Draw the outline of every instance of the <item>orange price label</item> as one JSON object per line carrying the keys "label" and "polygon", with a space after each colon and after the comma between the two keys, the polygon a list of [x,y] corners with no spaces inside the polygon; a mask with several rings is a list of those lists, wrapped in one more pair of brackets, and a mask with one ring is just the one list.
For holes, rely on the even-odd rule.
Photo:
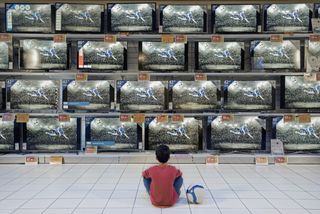
{"label": "orange price label", "polygon": [[117,38],[116,35],[105,35],[104,38],[104,42],[109,43],[116,43],[117,42]]}
{"label": "orange price label", "polygon": [[299,119],[299,123],[311,123],[311,118],[309,114],[303,114],[298,116]]}
{"label": "orange price label", "polygon": [[53,41],[56,43],[65,43],[66,41],[66,35],[62,34],[58,34],[53,36]]}
{"label": "orange price label", "polygon": [[15,117],[15,115],[11,113],[4,113],[2,117],[2,121],[14,121]]}
{"label": "orange price label", "polygon": [[133,117],[134,122],[137,123],[144,123],[145,121],[145,114],[134,114]]}
{"label": "orange price label", "polygon": [[38,157],[36,156],[27,156],[25,159],[25,164],[28,165],[34,165],[38,164],[39,160],[38,162]]}
{"label": "orange price label", "polygon": [[311,73],[305,73],[304,75],[304,79],[307,81],[311,81],[309,82],[315,81],[319,81],[320,79],[320,73],[318,72],[315,72]]}
{"label": "orange price label", "polygon": [[70,122],[70,115],[64,114],[62,114],[58,116],[59,122]]}
{"label": "orange price label", "polygon": [[282,156],[280,157],[275,157],[274,159],[274,163],[280,165],[282,165],[287,164],[288,160],[287,157]]}
{"label": "orange price label", "polygon": [[260,157],[255,157],[256,166],[257,165],[268,165],[268,157],[266,156],[258,156]]}
{"label": "orange price label", "polygon": [[178,43],[187,43],[187,36],[185,35],[176,35],[175,38],[175,42]]}
{"label": "orange price label", "polygon": [[214,43],[223,43],[224,41],[224,37],[220,35],[214,35],[211,37],[211,41]]}
{"label": "orange price label", "polygon": [[63,156],[50,156],[49,160],[49,164],[63,164]]}
{"label": "orange price label", "polygon": [[19,123],[27,123],[29,120],[29,114],[17,114],[16,117],[16,122]]}
{"label": "orange price label", "polygon": [[183,122],[184,120],[184,115],[180,115],[176,114],[174,116],[173,114],[171,118],[173,122]]}
{"label": "orange price label", "polygon": [[99,149],[95,146],[87,146],[85,149],[85,153],[88,154],[97,154],[98,150]]}
{"label": "orange price label", "polygon": [[165,34],[161,36],[161,42],[164,43],[174,43],[175,41],[175,37],[173,36],[175,35]]}
{"label": "orange price label", "polygon": [[212,156],[207,157],[206,162],[206,164],[218,164],[219,162],[219,157],[215,155],[210,155]]}
{"label": "orange price label", "polygon": [[80,73],[76,74],[75,80],[78,81],[87,81],[88,79],[88,74],[83,73]]}
{"label": "orange price label", "polygon": [[287,122],[291,122],[295,121],[295,115],[284,115],[284,122],[286,123]]}
{"label": "orange price label", "polygon": [[150,79],[150,74],[146,73],[139,73],[138,76],[138,80],[141,81],[149,81]]}
{"label": "orange price label", "polygon": [[157,115],[156,120],[157,118],[157,122],[162,123],[164,123],[168,122],[168,115]]}
{"label": "orange price label", "polygon": [[320,35],[318,34],[312,34],[311,36],[310,34],[309,40],[312,42],[320,42]]}
{"label": "orange price label", "polygon": [[122,114],[119,116],[120,122],[131,122],[131,115],[127,114]]}
{"label": "orange price label", "polygon": [[202,73],[197,73],[199,74],[195,74],[195,81],[206,81],[207,79],[207,75]]}
{"label": "orange price label", "polygon": [[294,32],[284,32],[284,34],[290,36],[294,36]]}
{"label": "orange price label", "polygon": [[0,41],[4,42],[8,42],[12,41],[12,35],[10,34],[1,33],[0,36]]}
{"label": "orange price label", "polygon": [[222,121],[233,121],[234,120],[234,116],[232,115],[222,115]]}
{"label": "orange price label", "polygon": [[283,35],[271,35],[270,37],[270,41],[273,42],[283,42]]}

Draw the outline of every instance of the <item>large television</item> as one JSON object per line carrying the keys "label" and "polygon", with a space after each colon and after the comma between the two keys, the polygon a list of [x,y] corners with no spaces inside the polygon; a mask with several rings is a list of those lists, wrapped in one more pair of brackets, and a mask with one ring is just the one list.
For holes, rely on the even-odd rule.
{"label": "large television", "polygon": [[61,32],[76,32],[99,33],[103,31],[104,11],[105,9],[103,4],[78,4],[60,3],[56,3],[56,7],[55,16],[56,20],[55,25],[55,30]]}
{"label": "large television", "polygon": [[51,4],[39,4],[18,3],[6,4],[6,32],[19,32],[44,33],[48,33],[52,32],[53,20],[52,9],[53,9]]}
{"label": "large television", "polygon": [[67,43],[64,42],[60,43],[49,40],[26,39],[24,40],[20,40],[20,68],[27,70],[60,70],[67,69],[68,65],[68,54]]}
{"label": "large television", "polygon": [[262,81],[247,81],[229,80],[224,81],[224,106],[223,104],[224,109],[229,110],[271,110],[275,108],[275,94],[276,82],[268,80]]}
{"label": "large television", "polygon": [[0,41],[0,70],[14,69],[13,68],[13,52],[12,41],[10,40],[11,41],[7,40],[9,41]]}
{"label": "large television", "polygon": [[285,40],[282,42],[260,41],[251,41],[251,48],[252,66],[254,70],[288,70],[299,71],[301,67],[300,40]]}
{"label": "large television", "polygon": [[27,150],[48,151],[71,151],[80,149],[80,137],[81,139],[80,131],[81,129],[80,118],[76,118],[72,117],[69,122],[59,122],[58,116],[54,117],[33,117],[32,115],[27,123],[23,124],[23,141],[27,146]]}
{"label": "large television", "polygon": [[313,9],[313,4],[268,4],[264,6],[264,30],[268,32],[306,32],[311,31],[311,21]]}
{"label": "large television", "polygon": [[127,70],[127,42],[121,42],[109,43],[98,41],[78,41],[78,68],[88,70]]}
{"label": "large television", "polygon": [[10,79],[6,81],[7,99],[7,108],[13,110],[24,110],[22,111],[31,110],[57,110],[59,97],[60,86],[59,81],[55,80],[16,80]]}
{"label": "large television", "polygon": [[117,89],[117,104],[119,104],[120,110],[127,111],[160,111],[165,109],[166,105],[166,91],[167,83],[160,81],[136,81],[118,80],[116,85]]}
{"label": "large television", "polygon": [[146,128],[145,135],[146,145],[146,150],[154,150],[160,144],[165,144],[169,146],[170,150],[176,152],[180,152],[197,151],[202,149],[202,120],[198,118],[190,117],[185,117],[183,121],[179,122],[172,121],[170,117],[167,122],[158,122],[156,117],[147,117],[145,123]]}
{"label": "large television", "polygon": [[258,27],[260,24],[260,9],[259,5],[212,5],[213,16],[213,26],[214,32],[219,33],[255,33],[259,31]]}
{"label": "large television", "polygon": [[169,80],[169,99],[172,104],[172,110],[178,111],[191,110],[211,111],[215,110],[219,107],[220,103],[220,81],[191,81]]}
{"label": "large television", "polygon": [[229,115],[224,115],[220,116],[208,116],[207,139],[207,143],[208,149],[235,150],[233,151],[250,150],[259,150],[263,149],[266,138],[266,120],[258,117],[259,116],[251,116]]}
{"label": "large television", "polygon": [[282,77],[281,84],[282,88],[281,89],[281,107],[289,109],[316,109],[320,108],[320,81],[309,81],[305,80],[304,76],[286,76]]}
{"label": "large television", "polygon": [[160,5],[160,26],[162,26],[162,32],[167,33],[202,33],[207,32],[207,7],[204,5]]}
{"label": "large television", "polygon": [[14,121],[2,121],[2,116],[0,119],[0,152],[12,151],[16,150],[15,143],[17,142],[18,134],[14,131],[16,131],[16,129]]}
{"label": "large television", "polygon": [[277,117],[273,119],[273,138],[278,139],[283,142],[284,148],[287,151],[301,151],[320,150],[320,117],[315,116],[311,116],[311,122],[305,123],[300,123],[298,118],[294,116],[292,121],[284,121],[284,117]]}
{"label": "large television", "polygon": [[305,67],[307,72],[319,72],[320,70],[320,41],[312,41],[309,40],[305,41]]}
{"label": "large television", "polygon": [[196,69],[204,71],[212,71],[216,72],[223,71],[223,72],[230,71],[240,70],[244,68],[244,42],[225,42],[221,43],[205,42],[197,42],[196,45]]}
{"label": "large television", "polygon": [[181,43],[173,43],[151,42],[139,42],[139,70],[148,71],[187,71],[187,44]]}
{"label": "large television", "polygon": [[111,32],[151,32],[155,31],[156,21],[156,7],[155,3],[120,3],[118,4],[108,4],[108,31]]}
{"label": "large television", "polygon": [[131,120],[124,122],[118,118],[114,117],[85,117],[86,137],[86,146],[97,146],[99,151],[108,150],[135,150],[142,149],[138,147],[142,141],[142,129],[141,125],[131,121]]}
{"label": "large television", "polygon": [[82,111],[80,110],[87,111],[101,111],[105,112],[111,110],[111,102],[113,102],[114,96],[114,82],[107,80],[94,80],[84,81],[66,80],[62,80],[63,96],[63,109],[66,111]]}

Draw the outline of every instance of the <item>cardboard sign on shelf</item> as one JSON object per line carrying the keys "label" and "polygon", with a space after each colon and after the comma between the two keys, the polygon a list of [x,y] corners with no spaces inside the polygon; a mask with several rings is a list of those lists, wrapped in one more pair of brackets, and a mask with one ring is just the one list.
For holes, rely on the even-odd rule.
{"label": "cardboard sign on shelf", "polygon": [[296,117],[295,115],[285,115],[283,116],[284,122],[285,123],[290,122],[294,122]]}
{"label": "cardboard sign on shelf", "polygon": [[271,42],[275,42],[279,43],[283,42],[283,35],[278,34],[276,35],[272,35],[270,36],[270,40]]}
{"label": "cardboard sign on shelf", "polygon": [[277,139],[271,139],[271,154],[274,155],[284,155],[284,149],[283,142],[281,140]]}
{"label": "cardboard sign on shelf", "polygon": [[172,122],[183,122],[184,120],[184,115],[176,114],[172,115],[171,118]]}
{"label": "cardboard sign on shelf", "polygon": [[256,156],[255,159],[255,164],[258,165],[268,165],[269,164],[268,157],[266,156]]}
{"label": "cardboard sign on shelf", "polygon": [[12,35],[11,34],[1,33],[0,34],[0,41],[3,42],[8,42],[12,41]]}
{"label": "cardboard sign on shelf", "polygon": [[176,35],[175,38],[175,42],[178,43],[182,43],[186,44],[187,42],[187,36],[185,35]]}
{"label": "cardboard sign on shelf", "polygon": [[286,165],[288,162],[288,158],[284,156],[280,156],[278,157],[274,157],[274,161],[275,165]]}
{"label": "cardboard sign on shelf", "polygon": [[133,117],[133,121],[136,123],[140,123],[140,124],[145,122],[145,114],[134,114]]}
{"label": "cardboard sign on shelf", "polygon": [[211,155],[207,157],[206,160],[206,164],[209,165],[218,165],[219,163],[219,156],[215,155]]}
{"label": "cardboard sign on shelf", "polygon": [[37,165],[39,162],[39,160],[37,156],[26,156],[25,161],[25,165]]}
{"label": "cardboard sign on shelf", "polygon": [[320,34],[311,34],[309,38],[310,41],[313,42],[320,42]]}
{"label": "cardboard sign on shelf", "polygon": [[12,113],[4,113],[2,117],[2,121],[14,121],[15,117],[16,116]]}
{"label": "cardboard sign on shelf", "polygon": [[97,146],[87,146],[85,149],[85,154],[97,154],[98,153],[98,149]]}
{"label": "cardboard sign on shelf", "polygon": [[224,37],[221,35],[212,35],[211,38],[211,42],[216,43],[223,43],[224,41]]}
{"label": "cardboard sign on shelf", "polygon": [[175,38],[174,35],[168,34],[164,34],[162,35],[161,36],[161,42],[164,43],[174,43],[175,42]]}
{"label": "cardboard sign on shelf", "polygon": [[207,75],[203,73],[199,73],[195,74],[194,78],[195,76],[195,81],[206,81],[207,79]]}
{"label": "cardboard sign on shelf", "polygon": [[115,35],[105,35],[104,38],[104,42],[109,43],[116,43],[117,41],[117,36]]}
{"label": "cardboard sign on shelf", "polygon": [[54,43],[65,43],[66,41],[66,35],[62,34],[57,34],[53,36],[53,39]]}
{"label": "cardboard sign on shelf", "polygon": [[59,164],[63,164],[63,156],[50,156],[49,160],[49,164],[54,164],[58,165]]}
{"label": "cardboard sign on shelf", "polygon": [[70,118],[71,120],[70,115],[65,114],[61,114],[58,116],[59,122],[70,122]]}
{"label": "cardboard sign on shelf", "polygon": [[300,123],[310,123],[311,122],[311,118],[310,114],[302,114],[298,116],[299,122]]}
{"label": "cardboard sign on shelf", "polygon": [[29,114],[17,114],[16,117],[16,122],[19,123],[27,123],[29,120]]}
{"label": "cardboard sign on shelf", "polygon": [[150,81],[150,74],[148,73],[139,73],[138,76],[138,81]]}
{"label": "cardboard sign on shelf", "polygon": [[127,114],[122,114],[119,116],[120,122],[131,122],[131,115]]}
{"label": "cardboard sign on shelf", "polygon": [[157,115],[156,119],[158,123],[164,123],[168,122],[168,115]]}
{"label": "cardboard sign on shelf", "polygon": [[88,74],[84,73],[80,73],[76,74],[75,80],[78,81],[87,81],[88,79]]}

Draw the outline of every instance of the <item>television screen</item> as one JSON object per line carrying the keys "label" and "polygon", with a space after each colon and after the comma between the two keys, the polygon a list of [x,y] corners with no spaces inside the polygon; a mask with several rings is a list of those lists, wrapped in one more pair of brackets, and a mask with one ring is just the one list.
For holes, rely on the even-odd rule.
{"label": "television screen", "polygon": [[139,49],[139,70],[165,71],[183,71],[187,70],[187,51],[186,44],[180,43],[173,43],[151,42],[140,42]]}
{"label": "television screen", "polygon": [[224,83],[224,108],[230,110],[269,110],[274,109],[275,101],[274,99],[276,83],[275,81],[246,81],[226,80]]}
{"label": "television screen", "polygon": [[309,41],[305,41],[305,63],[307,72],[319,72],[320,70],[320,42],[318,41],[313,41],[307,40]]}
{"label": "television screen", "polygon": [[217,109],[220,101],[220,95],[219,91],[220,85],[220,81],[188,81],[171,80],[169,83],[169,87],[172,104],[172,110],[212,110]]}
{"label": "television screen", "polygon": [[115,32],[151,32],[155,30],[156,18],[156,5],[151,3],[133,3],[128,4],[124,3],[125,4],[108,4],[108,20],[109,20],[108,24],[109,28],[108,31]]}
{"label": "television screen", "polygon": [[142,140],[141,134],[142,130],[141,126],[136,123],[130,121],[126,122],[121,122],[119,118],[105,118],[99,117],[101,118],[86,117],[86,144],[92,146],[97,146],[99,150],[110,150],[137,149],[139,148],[139,144]]}
{"label": "television screen", "polygon": [[159,110],[164,110],[166,103],[166,99],[165,95],[166,89],[165,83],[158,81],[135,81],[117,80],[117,101],[120,105],[120,110],[140,110],[144,111]]}
{"label": "television screen", "polygon": [[259,150],[262,148],[262,144],[265,140],[265,133],[266,121],[256,116],[230,116],[232,117],[227,119],[223,116],[216,116],[214,117],[209,117],[208,120],[209,125],[208,130],[208,147],[211,149],[236,150]]}
{"label": "television screen", "polygon": [[24,132],[25,139],[24,139],[27,144],[27,150],[61,150],[79,150],[80,136],[80,120],[76,118],[71,118],[69,122],[60,122],[58,117],[31,117],[26,124],[26,128]]}
{"label": "television screen", "polygon": [[320,150],[320,117],[311,116],[311,123],[299,123],[299,119],[294,117],[293,121],[288,121],[284,122],[284,117],[278,117],[273,120],[274,135],[273,137],[282,141],[284,146],[284,149],[288,151],[309,150]]}
{"label": "television screen", "polygon": [[304,76],[285,76],[282,80],[281,100],[281,104],[282,108],[297,108],[297,109],[301,108],[305,109],[310,108],[320,108],[320,81],[308,81],[304,79]]}
{"label": "television screen", "polygon": [[101,32],[103,28],[104,12],[104,5],[94,4],[75,4],[61,3],[57,3],[56,6],[56,28],[55,26],[56,31],[71,32],[80,32],[97,33]]}
{"label": "television screen", "polygon": [[67,69],[68,56],[67,51],[67,43],[57,43],[51,40],[43,40],[27,39],[25,40],[20,40],[20,47],[21,51],[20,56],[20,67],[23,69],[37,70],[56,69]]}
{"label": "television screen", "polygon": [[259,10],[259,5],[213,5],[213,7],[214,31],[218,33],[251,33],[258,32],[259,18],[260,17]]}
{"label": "television screen", "polygon": [[29,32],[46,33],[50,33],[52,30],[52,8],[51,4],[6,4],[6,32]]}
{"label": "television screen", "polygon": [[311,21],[313,6],[310,4],[273,4],[269,5],[264,5],[264,9],[265,31],[272,32],[307,32],[311,30]]}
{"label": "television screen", "polygon": [[14,122],[12,121],[2,121],[2,118],[0,118],[0,151],[6,151],[15,150],[15,137],[14,126]]}
{"label": "television screen", "polygon": [[71,110],[89,110],[102,111],[106,111],[110,110],[111,100],[111,96],[112,98],[114,92],[112,88],[112,82],[105,80],[76,81],[74,80],[62,80],[63,94],[63,109],[67,111]]}
{"label": "television screen", "polygon": [[0,70],[11,69],[13,68],[13,62],[12,45],[12,41],[6,41],[8,42],[2,41],[0,41]]}
{"label": "television screen", "polygon": [[59,81],[49,80],[7,80],[6,84],[7,92],[7,104],[9,109],[16,110],[53,110],[57,109],[59,96],[59,88],[60,86]]}
{"label": "television screen", "polygon": [[282,69],[299,70],[301,66],[300,63],[300,41],[296,40],[285,40],[282,42],[260,41],[251,41],[251,51],[253,59],[253,69],[258,70]]}
{"label": "television screen", "polygon": [[127,42],[122,42],[110,43],[95,41],[78,41],[78,68],[83,69],[87,69],[110,70],[126,70],[126,65],[127,59],[126,61]]}
{"label": "television screen", "polygon": [[201,134],[202,126],[202,121],[192,117],[184,118],[184,122],[174,122],[170,120],[167,122],[157,122],[157,118],[151,117],[146,119],[146,150],[154,150],[157,145],[164,143],[169,146],[170,150],[175,151],[196,151],[201,149],[202,138]]}
{"label": "television screen", "polygon": [[175,33],[202,33],[207,31],[207,9],[205,5],[160,5],[160,24],[162,27],[162,32]]}
{"label": "television screen", "polygon": [[196,69],[206,71],[217,71],[240,70],[244,68],[244,42],[225,42],[221,43],[205,42],[198,42],[196,48]]}

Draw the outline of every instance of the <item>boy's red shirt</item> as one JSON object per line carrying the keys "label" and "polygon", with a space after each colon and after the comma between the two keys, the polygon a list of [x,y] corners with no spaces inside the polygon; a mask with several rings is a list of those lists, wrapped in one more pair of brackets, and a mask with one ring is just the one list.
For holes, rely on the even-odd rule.
{"label": "boy's red shirt", "polygon": [[182,176],[182,172],[178,169],[177,169],[173,166],[165,164],[161,165],[158,165],[151,167],[143,172],[142,175],[145,178],[151,178],[152,180],[150,188],[150,198],[153,205],[157,206],[161,206],[165,207],[174,205],[177,201],[178,197],[179,197],[174,188],[174,182],[177,177]]}

